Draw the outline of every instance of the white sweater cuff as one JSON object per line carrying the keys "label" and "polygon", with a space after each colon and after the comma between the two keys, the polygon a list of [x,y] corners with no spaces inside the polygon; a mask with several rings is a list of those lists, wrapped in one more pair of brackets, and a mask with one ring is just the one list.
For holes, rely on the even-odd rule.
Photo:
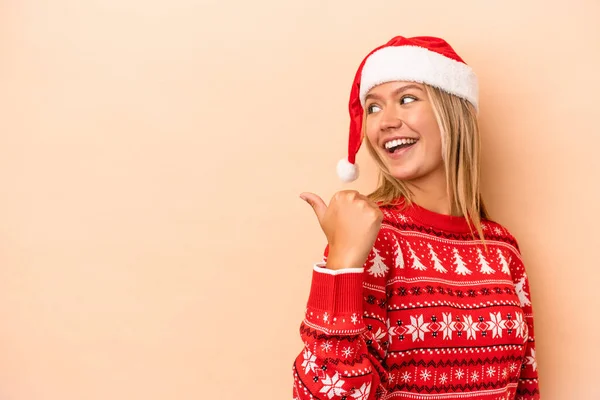
{"label": "white sweater cuff", "polygon": [[335,270],[326,268],[326,262],[320,262],[314,264],[314,271],[325,274],[332,275],[337,275],[357,273],[363,273],[365,268],[347,268],[339,269]]}

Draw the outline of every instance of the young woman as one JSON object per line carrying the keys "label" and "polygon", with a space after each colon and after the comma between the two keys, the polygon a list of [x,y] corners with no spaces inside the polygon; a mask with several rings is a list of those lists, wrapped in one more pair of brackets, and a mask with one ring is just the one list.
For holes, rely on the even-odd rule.
{"label": "young woman", "polygon": [[348,182],[358,177],[354,158],[363,140],[382,171],[379,187],[367,197],[353,191],[337,192],[328,205],[314,193],[301,195],[313,208],[328,241],[323,262],[315,265],[305,318],[299,330],[305,346],[294,362],[294,399],[473,399],[539,399],[533,320],[528,281],[515,238],[503,226],[490,220],[481,199],[479,158],[480,142],[477,120],[478,88],[476,75],[444,40],[435,37],[395,38],[370,53],[360,65],[351,91],[350,106],[351,121],[348,159],[338,163],[338,174]]}

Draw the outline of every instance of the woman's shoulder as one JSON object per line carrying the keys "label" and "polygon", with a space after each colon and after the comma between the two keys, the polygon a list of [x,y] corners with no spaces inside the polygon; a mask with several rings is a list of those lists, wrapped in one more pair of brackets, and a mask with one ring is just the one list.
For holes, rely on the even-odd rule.
{"label": "woman's shoulder", "polygon": [[519,247],[518,242],[516,238],[507,227],[496,221],[489,219],[482,219],[481,224],[485,239],[504,242],[513,246],[519,251]]}
{"label": "woman's shoulder", "polygon": [[383,215],[382,222],[382,229],[393,229],[396,235],[400,235],[403,232],[409,230],[413,227],[415,222],[407,210],[397,205],[384,204],[386,205],[378,205]]}

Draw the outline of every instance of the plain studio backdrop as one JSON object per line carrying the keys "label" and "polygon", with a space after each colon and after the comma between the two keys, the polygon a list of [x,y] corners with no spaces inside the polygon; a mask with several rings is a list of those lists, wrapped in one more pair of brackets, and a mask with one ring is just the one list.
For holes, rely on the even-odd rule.
{"label": "plain studio backdrop", "polygon": [[345,154],[348,128],[347,102],[353,75],[365,53],[396,35],[429,35],[445,37],[480,76],[484,194],[494,219],[507,226],[519,240],[531,281],[535,309],[538,359],[544,400],[600,399],[598,386],[600,270],[600,195],[599,182],[600,3],[596,1],[292,1],[4,0],[0,2],[0,398],[4,400],[100,400],[291,399],[293,359],[302,349],[298,331],[308,295],[312,263],[319,260],[326,241],[309,206],[297,198],[301,191],[314,191],[328,200],[335,191],[351,187],[366,193],[375,186],[375,169],[363,147],[359,157],[363,172],[360,181],[343,187],[335,176],[335,163]]}

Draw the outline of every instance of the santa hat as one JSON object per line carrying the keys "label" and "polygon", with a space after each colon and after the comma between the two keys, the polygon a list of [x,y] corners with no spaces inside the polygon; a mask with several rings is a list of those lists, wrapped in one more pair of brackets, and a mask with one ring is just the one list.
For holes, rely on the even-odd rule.
{"label": "santa hat", "polygon": [[357,70],[351,91],[349,104],[350,124],[348,150],[348,156],[340,161],[337,166],[338,176],[345,182],[354,181],[358,176],[358,168],[356,164],[356,155],[361,145],[365,98],[370,89],[380,84],[392,81],[409,81],[427,84],[467,100],[478,109],[478,83],[477,78],[472,69],[465,63],[444,39],[433,37],[417,37],[407,38],[398,35],[387,43],[371,51],[362,62]]}

